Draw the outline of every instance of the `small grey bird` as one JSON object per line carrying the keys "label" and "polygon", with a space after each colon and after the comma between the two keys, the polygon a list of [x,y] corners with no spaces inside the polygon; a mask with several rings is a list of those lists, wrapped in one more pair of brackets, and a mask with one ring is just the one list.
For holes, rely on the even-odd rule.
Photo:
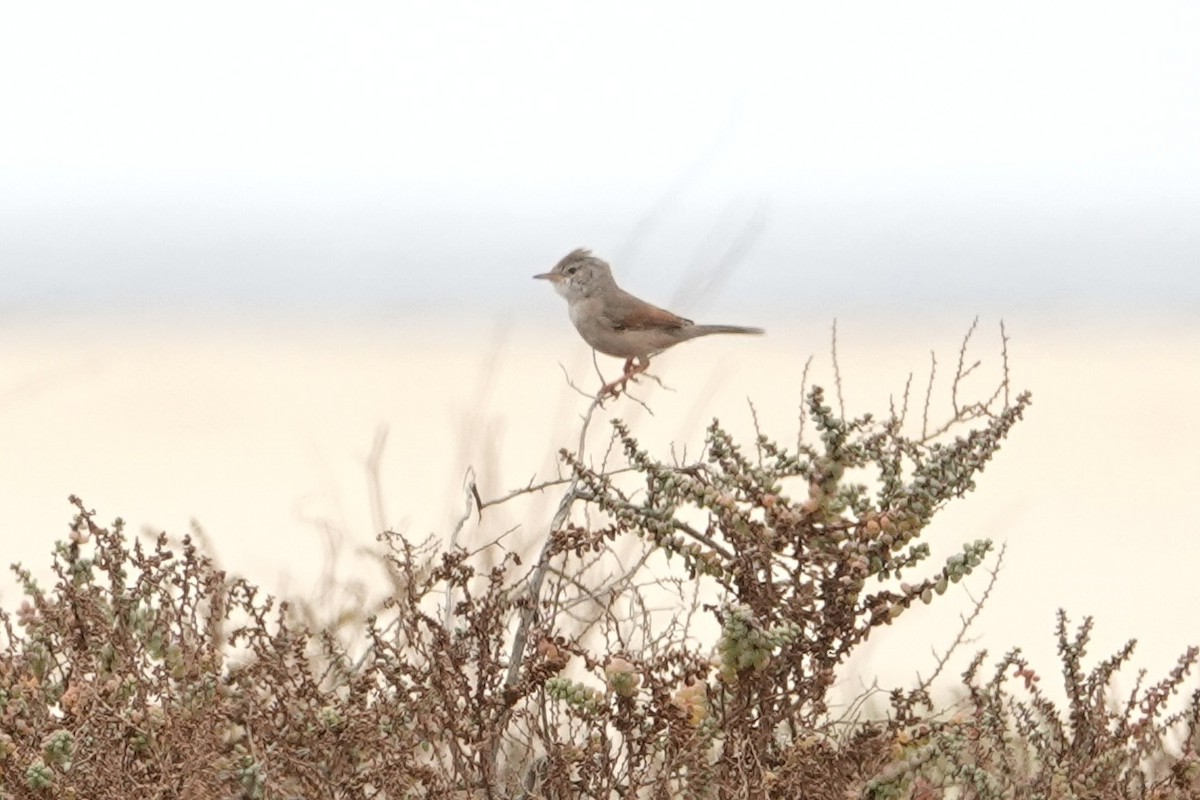
{"label": "small grey bird", "polygon": [[700,325],[639,299],[618,287],[608,264],[585,249],[576,249],[560,260],[553,270],[532,277],[550,281],[558,293],[568,300],[570,318],[583,339],[597,351],[626,359],[622,378],[605,385],[600,393],[616,396],[629,380],[649,367],[649,358],[678,343],[702,336],[721,333],[740,334],[764,334],[764,329],[727,325]]}

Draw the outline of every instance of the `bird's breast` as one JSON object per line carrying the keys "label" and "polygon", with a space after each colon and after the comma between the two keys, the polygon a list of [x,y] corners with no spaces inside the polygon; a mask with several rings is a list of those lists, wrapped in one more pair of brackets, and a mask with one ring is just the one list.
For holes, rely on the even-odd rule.
{"label": "bird's breast", "polygon": [[598,305],[593,299],[587,298],[580,298],[569,303],[569,315],[573,324],[580,333],[585,335],[584,328],[588,321],[599,316],[601,310]]}

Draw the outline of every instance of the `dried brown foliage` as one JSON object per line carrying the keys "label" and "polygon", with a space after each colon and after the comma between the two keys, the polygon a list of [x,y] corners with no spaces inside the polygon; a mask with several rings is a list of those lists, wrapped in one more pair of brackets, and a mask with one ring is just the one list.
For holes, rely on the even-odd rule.
{"label": "dried brown foliage", "polygon": [[221,572],[188,538],[173,548],[164,535],[149,550],[126,536],[120,521],[104,528],[78,499],[70,540],[54,553],[54,585],[46,590],[21,568],[25,605],[0,617],[0,798],[720,798],[1179,798],[1196,796],[1198,701],[1170,713],[1167,699],[1182,688],[1197,653],[1189,651],[1172,675],[1116,704],[1107,688],[1129,649],[1085,673],[1081,663],[1091,621],[1072,639],[1060,619],[1059,639],[1069,702],[1064,715],[1037,689],[1037,674],[1014,651],[981,683],[982,654],[966,674],[966,698],[956,709],[933,709],[925,685],[891,693],[891,714],[874,722],[837,716],[828,696],[848,655],[915,604],[932,602],[986,560],[992,542],[976,540],[933,567],[921,533],[945,504],[965,493],[1029,405],[1028,394],[1009,400],[1007,365],[992,396],[974,404],[959,401],[968,366],[963,343],[945,424],[929,423],[932,377],[917,435],[906,435],[909,396],[883,420],[835,413],[818,387],[807,392],[802,420],[813,432],[789,449],[761,434],[744,445],[714,420],[697,459],[657,457],[618,419],[598,465],[586,449],[588,416],[575,451],[562,451],[563,475],[487,501],[469,484],[473,520],[533,492],[562,491],[558,510],[529,565],[496,542],[474,551],[414,544],[396,533],[382,534],[378,558],[390,579],[389,599],[360,619],[324,627]]}

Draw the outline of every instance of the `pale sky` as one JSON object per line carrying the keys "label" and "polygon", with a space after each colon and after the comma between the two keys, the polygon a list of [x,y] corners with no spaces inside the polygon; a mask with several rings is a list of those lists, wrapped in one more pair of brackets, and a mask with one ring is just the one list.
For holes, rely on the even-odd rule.
{"label": "pale sky", "polygon": [[692,269],[710,269],[743,235],[750,243],[720,287],[723,307],[760,305],[764,295],[784,315],[800,295],[833,313],[862,306],[920,313],[945,303],[988,312],[1121,307],[1192,314],[1200,307],[1200,11],[1195,2],[825,3],[607,3],[590,8],[569,3],[66,3],[6,4],[0,14],[0,311],[166,307],[364,311],[518,308],[553,314],[527,280],[574,246],[593,246],[631,287],[665,303]]}

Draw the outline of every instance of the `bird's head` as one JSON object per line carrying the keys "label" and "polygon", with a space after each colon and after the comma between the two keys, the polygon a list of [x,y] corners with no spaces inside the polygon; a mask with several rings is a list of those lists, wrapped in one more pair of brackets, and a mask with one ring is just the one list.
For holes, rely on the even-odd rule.
{"label": "bird's head", "polygon": [[550,272],[539,274],[532,277],[550,281],[558,293],[571,301],[588,297],[601,288],[615,285],[609,265],[602,260],[592,255],[590,251],[582,248],[573,251],[560,260]]}

